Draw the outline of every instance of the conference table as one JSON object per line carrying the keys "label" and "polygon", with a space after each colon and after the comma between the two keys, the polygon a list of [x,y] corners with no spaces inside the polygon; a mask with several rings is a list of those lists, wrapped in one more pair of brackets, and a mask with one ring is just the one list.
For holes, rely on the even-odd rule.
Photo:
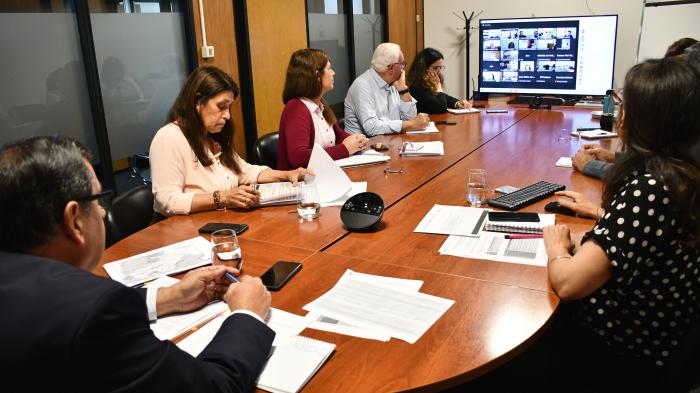
{"label": "conference table", "polygon": [[[457,125],[439,125],[440,134],[395,135],[374,137],[371,142],[388,144],[391,160],[386,164],[345,169],[352,181],[366,181],[368,191],[378,193],[385,201],[385,213],[377,229],[367,232],[348,232],[339,219],[339,207],[323,207],[319,219],[301,222],[289,206],[275,206],[243,211],[215,211],[168,218],[122,240],[106,250],[103,263],[120,259],[197,236],[197,229],[209,221],[247,223],[251,228],[239,237],[244,257],[243,273],[258,276],[278,260],[295,260],[303,263],[303,268],[281,291],[272,293],[272,306],[300,315],[307,313],[301,308],[332,288],[346,270],[423,281],[422,292],[456,301],[445,313],[414,345],[395,339],[383,342],[309,329],[303,330],[302,335],[334,343],[336,351],[304,388],[303,392],[329,392],[440,391],[469,381],[498,367],[519,354],[546,330],[559,305],[559,299],[548,284],[546,267],[440,255],[438,249],[447,236],[412,232],[416,226],[434,204],[466,206],[466,180],[468,168],[486,169],[490,189],[505,185],[520,187],[542,180],[563,184],[569,189],[580,191],[595,201],[600,201],[600,182],[554,164],[560,156],[572,156],[584,141],[567,136],[571,129],[595,126],[597,121],[591,117],[591,108],[568,107],[534,111],[524,106],[508,106],[502,101],[489,101],[487,107],[507,108],[509,113],[430,116],[434,120],[455,120]],[[437,157],[401,157],[398,150],[403,141],[424,141],[441,140],[445,145],[445,155]],[[593,227],[593,220],[557,215],[557,222],[569,225],[573,232],[583,232]],[[526,207],[521,211],[544,212],[543,206],[555,196]],[[384,173],[385,166],[395,169],[403,168],[404,173]],[[106,275],[100,264],[95,273]],[[612,147],[608,139],[601,144]]]}

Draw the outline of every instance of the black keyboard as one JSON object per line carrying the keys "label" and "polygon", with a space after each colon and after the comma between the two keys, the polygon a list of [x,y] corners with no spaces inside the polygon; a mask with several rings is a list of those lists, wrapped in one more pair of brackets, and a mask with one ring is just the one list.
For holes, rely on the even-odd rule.
{"label": "black keyboard", "polygon": [[488,205],[506,210],[516,210],[552,195],[557,191],[565,190],[565,185],[550,183],[543,180],[520,189],[511,193],[506,194],[494,199],[489,200]]}

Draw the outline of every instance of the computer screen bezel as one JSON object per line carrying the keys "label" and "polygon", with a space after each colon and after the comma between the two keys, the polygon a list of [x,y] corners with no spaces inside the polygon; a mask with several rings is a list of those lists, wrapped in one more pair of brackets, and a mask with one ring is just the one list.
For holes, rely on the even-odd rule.
{"label": "computer screen bezel", "polygon": [[612,58],[612,69],[609,86],[606,90],[613,88],[615,77],[615,66],[619,18],[619,14],[607,14],[605,15],[559,16],[539,17],[519,17],[497,18],[485,18],[479,20],[479,38],[478,42],[479,48],[479,72],[478,77],[480,93],[491,94],[521,95],[536,96],[577,97],[596,97],[605,96],[605,91],[598,94],[566,92],[558,89],[542,89],[512,88],[508,91],[493,91],[494,87],[482,88],[483,76],[483,58],[484,54],[483,45],[483,23],[504,23],[504,21],[521,21],[525,22],[538,21],[575,19],[594,18],[600,18],[615,17],[615,28]]}

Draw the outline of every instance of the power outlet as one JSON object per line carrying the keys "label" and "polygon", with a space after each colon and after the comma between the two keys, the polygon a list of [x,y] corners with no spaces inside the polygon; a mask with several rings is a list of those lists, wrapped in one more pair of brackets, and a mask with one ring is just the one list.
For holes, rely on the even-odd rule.
{"label": "power outlet", "polygon": [[214,50],[214,46],[202,46],[202,58],[206,59],[213,58],[214,56],[215,51]]}

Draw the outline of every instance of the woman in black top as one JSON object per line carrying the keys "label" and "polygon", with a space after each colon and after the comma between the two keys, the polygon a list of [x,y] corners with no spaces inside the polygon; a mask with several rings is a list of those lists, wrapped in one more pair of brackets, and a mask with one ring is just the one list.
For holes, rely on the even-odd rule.
{"label": "woman in black top", "polygon": [[407,74],[407,82],[409,86],[410,93],[417,101],[417,108],[418,112],[430,114],[441,114],[447,112],[447,108],[456,109],[467,109],[472,107],[468,100],[459,100],[443,92],[444,82],[443,72],[445,68],[445,63],[443,55],[438,51],[432,48],[425,48],[417,54]]}
{"label": "woman in black top", "polygon": [[663,368],[680,348],[687,331],[700,322],[700,173],[700,164],[690,150],[700,139],[700,69],[682,58],[664,58],[638,64],[629,71],[625,79],[623,108],[619,117],[619,132],[626,151],[604,180],[603,206],[595,207],[578,193],[567,193],[578,204],[586,204],[600,216],[591,232],[586,234],[579,249],[572,255],[574,248],[567,226],[561,225],[545,228],[544,237],[549,259],[548,270],[551,286],[563,301],[574,301],[565,305],[570,319],[562,323],[568,326],[563,334],[571,340],[570,332],[577,328],[589,345],[576,355],[580,358],[597,359],[613,353],[617,363],[606,367],[589,366],[588,377],[609,389],[615,382],[628,390],[632,383],[644,384],[643,389],[654,389],[662,380]]}

